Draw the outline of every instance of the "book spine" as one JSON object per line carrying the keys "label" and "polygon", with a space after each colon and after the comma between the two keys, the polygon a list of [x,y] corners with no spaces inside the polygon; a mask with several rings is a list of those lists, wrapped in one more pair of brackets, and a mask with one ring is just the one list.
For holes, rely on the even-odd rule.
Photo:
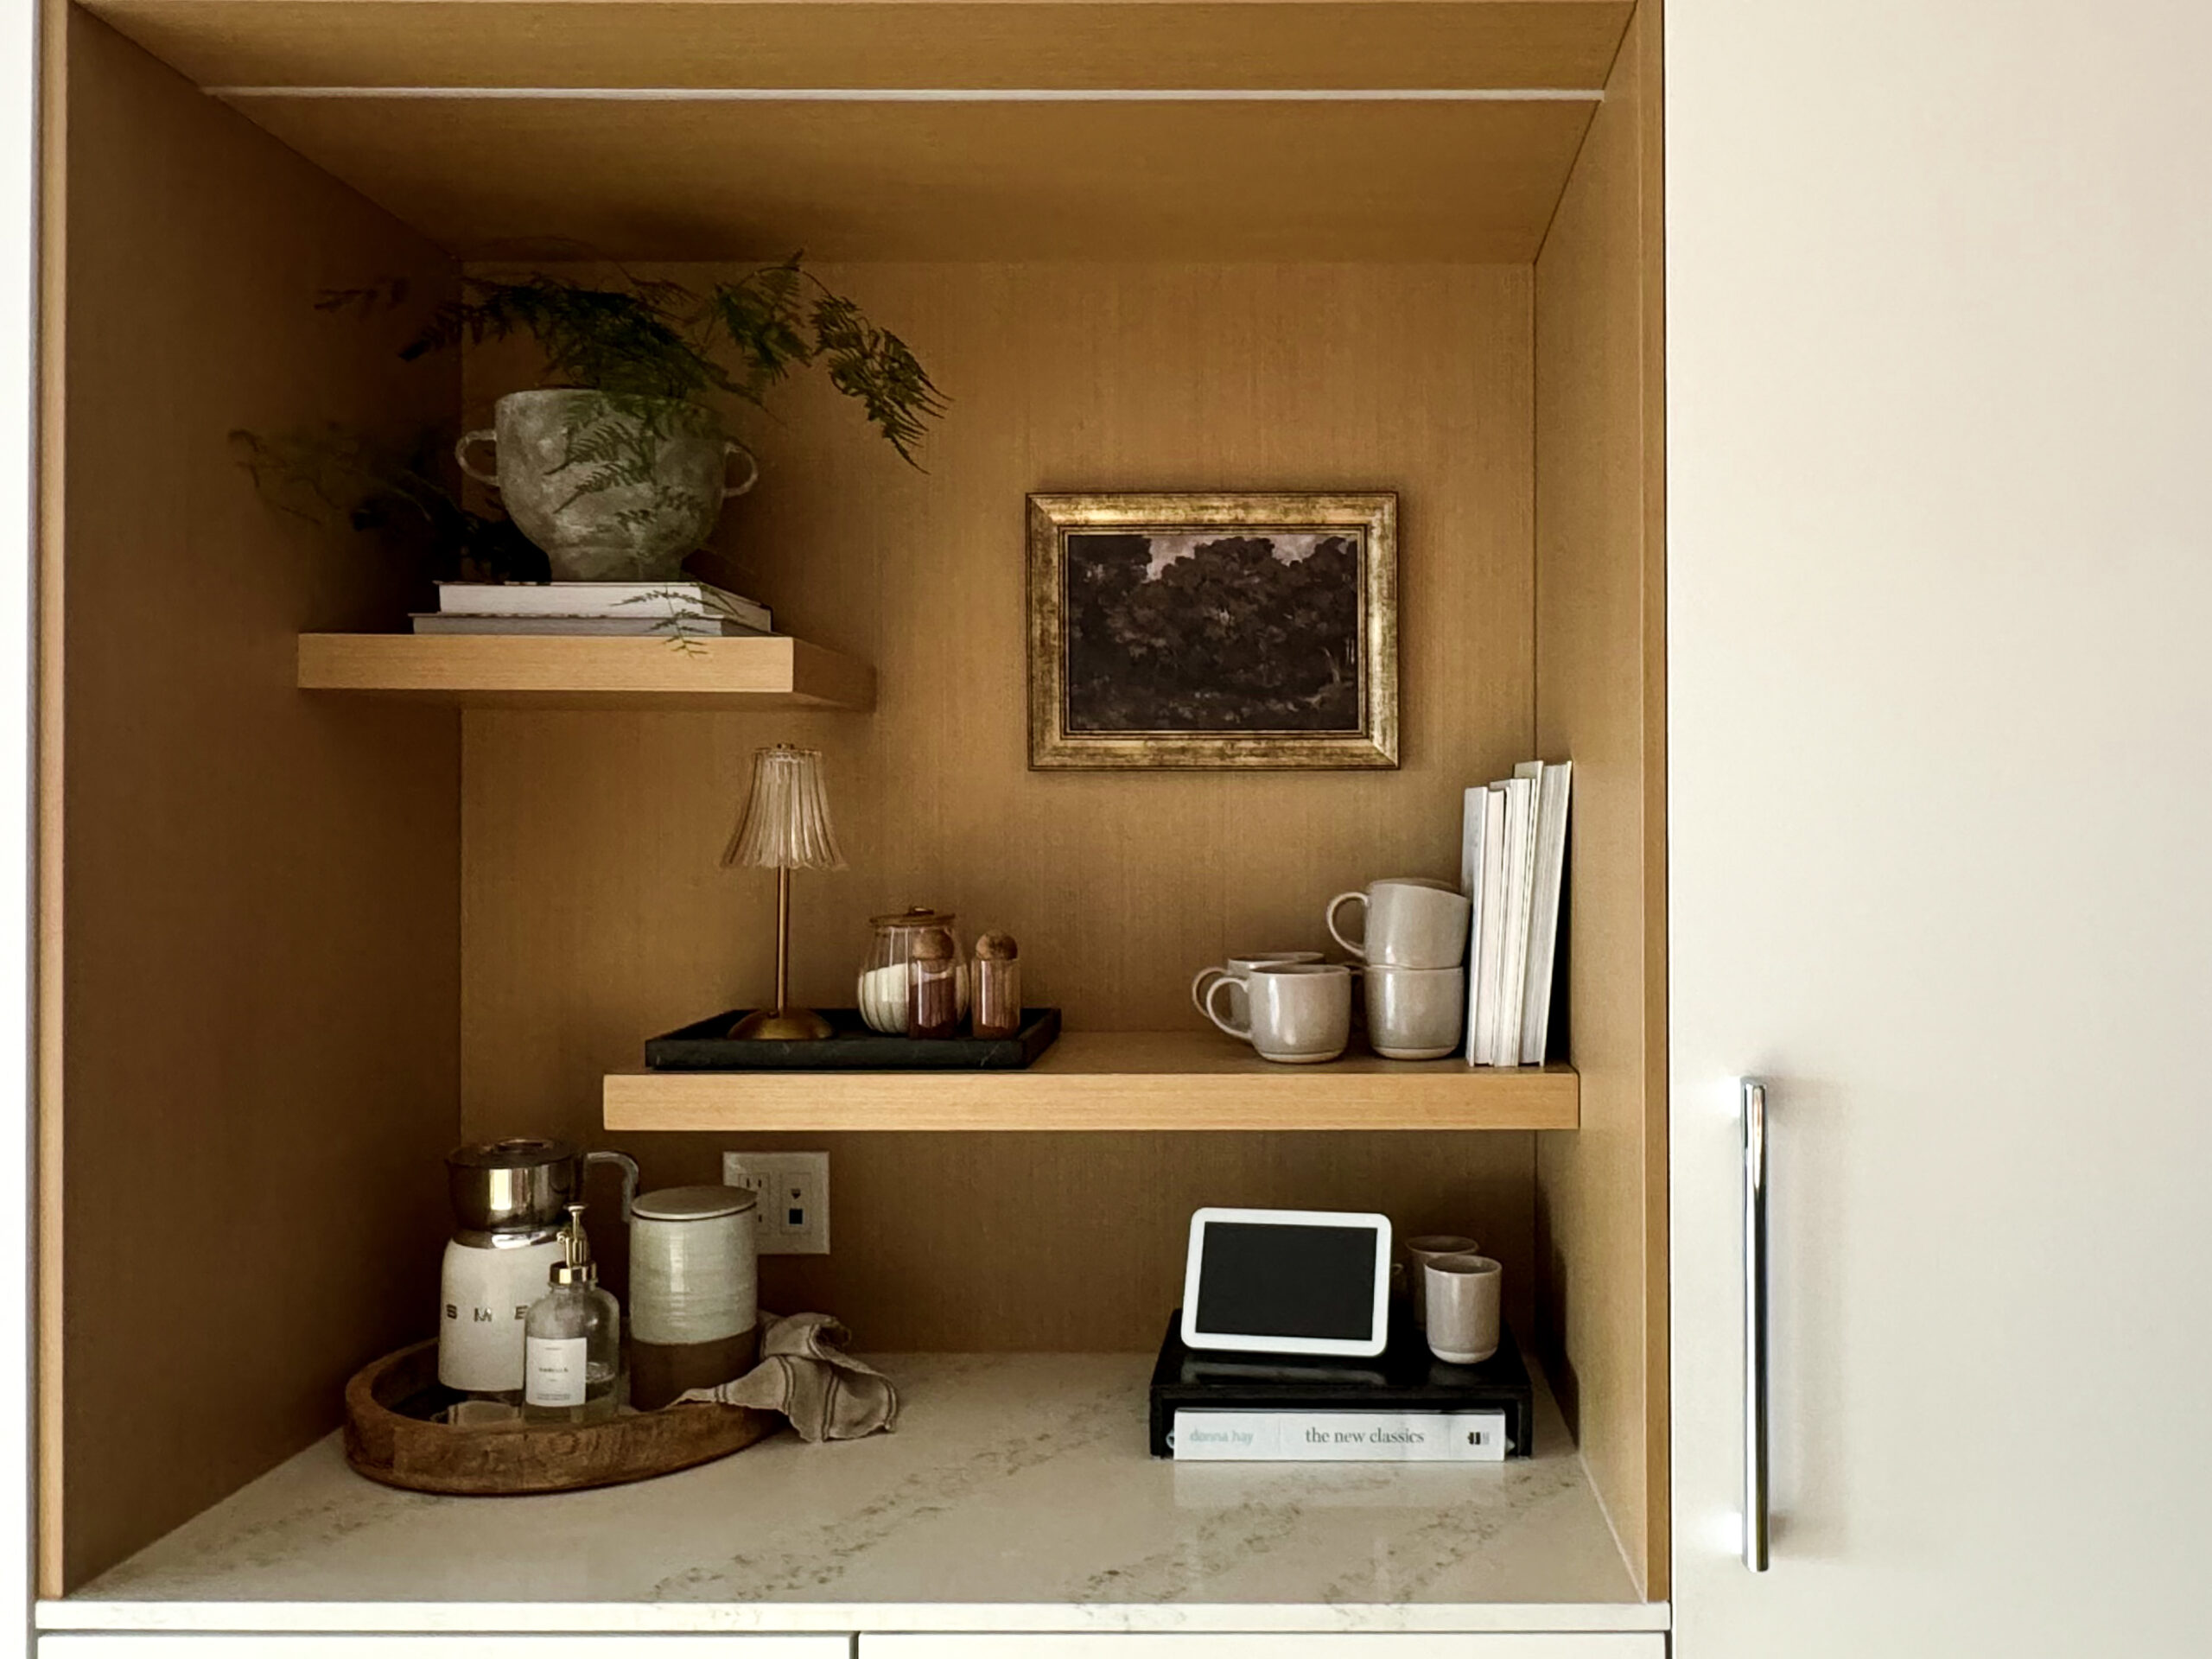
{"label": "book spine", "polygon": [[1477,1064],[1495,1064],[1497,1058],[1497,1012],[1502,994],[1502,963],[1506,894],[1506,791],[1497,785],[1487,789],[1483,885],[1484,894],[1481,933],[1474,965],[1478,976],[1476,1046],[1471,1048],[1471,1059]]}
{"label": "book spine", "polygon": [[1329,1410],[1300,1411],[1179,1409],[1173,1414],[1171,1452],[1178,1461],[1291,1462],[1503,1462],[1507,1452],[1504,1413],[1495,1411],[1454,1412]]}

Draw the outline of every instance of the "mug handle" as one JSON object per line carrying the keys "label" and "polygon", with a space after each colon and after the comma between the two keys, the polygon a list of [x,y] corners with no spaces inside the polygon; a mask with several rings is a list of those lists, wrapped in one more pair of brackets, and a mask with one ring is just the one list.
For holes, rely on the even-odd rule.
{"label": "mug handle", "polygon": [[760,471],[757,460],[749,449],[734,441],[725,440],[725,463],[731,455],[741,457],[748,469],[742,482],[724,488],[721,499],[726,501],[746,493],[757,483]]}
{"label": "mug handle", "polygon": [[1227,976],[1227,970],[1220,966],[1209,965],[1200,969],[1192,981],[1191,992],[1193,1003],[1201,1014],[1206,1013],[1206,993],[1213,979]]}
{"label": "mug handle", "polygon": [[1249,1021],[1239,1027],[1223,1017],[1214,1006],[1217,994],[1224,987],[1236,982],[1231,976],[1224,973],[1210,985],[1205,995],[1204,1010],[1211,1020],[1224,1033],[1248,1043],[1253,1040]]}
{"label": "mug handle", "polygon": [[1325,919],[1328,931],[1343,949],[1363,963],[1367,960],[1367,952],[1363,944],[1348,939],[1338,928],[1337,918],[1340,908],[1350,901],[1358,901],[1363,912],[1363,928],[1367,904],[1367,895],[1361,890],[1339,894],[1329,903],[1325,912]]}
{"label": "mug handle", "polygon": [[473,446],[480,442],[494,445],[496,454],[496,432],[487,429],[467,432],[456,442],[454,451],[454,457],[462,472],[472,480],[497,487],[499,481],[496,474],[481,472],[471,465],[468,452]]}

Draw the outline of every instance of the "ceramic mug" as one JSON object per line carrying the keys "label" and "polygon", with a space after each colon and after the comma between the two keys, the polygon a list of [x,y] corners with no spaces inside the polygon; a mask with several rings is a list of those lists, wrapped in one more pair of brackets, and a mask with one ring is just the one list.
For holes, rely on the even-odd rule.
{"label": "ceramic mug", "polygon": [[1369,1044],[1380,1057],[1398,1060],[1426,1060],[1443,1058],[1458,1052],[1464,1027],[1466,1003],[1465,968],[1418,969],[1373,964],[1365,969],[1365,1014]]}
{"label": "ceramic mug", "polygon": [[1242,987],[1254,967],[1268,964],[1320,963],[1324,958],[1320,951],[1295,950],[1262,952],[1230,957],[1221,965],[1210,965],[1198,970],[1192,983],[1192,1000],[1201,1014],[1206,1013],[1205,995],[1215,980],[1226,977],[1236,982],[1238,988],[1229,995],[1229,1009],[1230,1019],[1249,1022],[1249,1002]]}
{"label": "ceramic mug", "polygon": [[1412,1318],[1416,1328],[1426,1328],[1426,1265],[1429,1261],[1448,1255],[1478,1254],[1481,1249],[1478,1242],[1469,1236],[1427,1235],[1402,1239],[1401,1245],[1412,1266],[1408,1299]]}
{"label": "ceramic mug", "polygon": [[[1339,894],[1327,905],[1324,916],[1329,931],[1345,950],[1364,962],[1378,965],[1433,969],[1457,967],[1465,961],[1470,926],[1471,902],[1451,885],[1422,878],[1389,878],[1370,883],[1367,889]],[[1361,905],[1364,918],[1362,938],[1357,942],[1347,938],[1338,926],[1338,912],[1353,902]]]}
{"label": "ceramic mug", "polygon": [[1476,1364],[1492,1357],[1500,1344],[1502,1265],[1494,1260],[1472,1253],[1433,1257],[1423,1264],[1427,1338],[1431,1351],[1438,1359],[1454,1364]]}
{"label": "ceramic mug", "polygon": [[1221,998],[1238,982],[1225,976],[1211,982],[1205,997],[1207,1016],[1224,1032],[1251,1044],[1262,1058],[1282,1063],[1302,1064],[1331,1061],[1343,1053],[1350,1039],[1351,970],[1341,963],[1271,963],[1255,966],[1243,982],[1249,1014],[1241,1024],[1224,1016]]}

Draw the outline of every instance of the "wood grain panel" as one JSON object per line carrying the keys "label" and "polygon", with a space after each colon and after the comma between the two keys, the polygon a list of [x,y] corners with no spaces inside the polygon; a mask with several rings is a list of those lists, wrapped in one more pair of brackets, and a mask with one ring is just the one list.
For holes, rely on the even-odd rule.
{"label": "wood grain panel", "polygon": [[238,106],[283,141],[446,246],[470,257],[512,257],[536,247],[572,258],[580,245],[632,259],[779,258],[798,247],[823,260],[1234,259],[1532,259],[1594,105],[1586,102],[1212,103],[734,103],[248,99]]}
{"label": "wood grain panel", "polygon": [[67,83],[70,29],[66,0],[42,0],[39,22],[39,265],[36,576],[35,944],[34,1007],[35,1394],[35,1580],[38,1598],[64,1593],[64,1480],[67,1460],[64,1426],[64,1141],[61,1105],[64,1076],[63,795],[64,715],[61,677],[52,670],[64,658],[66,478],[61,445],[49,436],[63,431],[66,410],[67,173]]}
{"label": "wood grain panel", "polygon": [[[638,1156],[647,1188],[718,1180],[723,1149],[822,1149],[831,1158],[831,1255],[762,1258],[761,1306],[779,1312],[826,1309],[853,1327],[860,1347],[884,1351],[1142,1351],[1155,1349],[1179,1295],[1190,1213],[1202,1205],[1382,1211],[1402,1235],[1450,1231],[1473,1236],[1506,1267],[1509,1319],[1525,1331],[1533,1317],[1533,1138],[1529,1133],[1143,1133],[912,1134],[892,1131],[860,1134],[640,1134],[599,1137]],[[626,1289],[626,1249],[616,1229],[594,1224],[594,1237],[617,1294]],[[542,1123],[544,1115],[525,1109],[486,1125]]]}
{"label": "wood grain panel", "polygon": [[1068,1033],[1027,1070],[881,1072],[762,1071],[747,1073],[615,1072],[603,1081],[604,1119],[608,1130],[852,1130],[906,1128],[950,1131],[1561,1129],[1575,1127],[1575,1077],[1570,1067],[1470,1068],[1462,1058],[1405,1064],[1360,1052],[1323,1065],[1283,1065],[1256,1058],[1244,1045],[1211,1032]]}
{"label": "wood grain panel", "polygon": [[864,663],[790,638],[628,638],[308,633],[298,638],[297,683],[304,690],[348,691],[467,706],[572,709],[765,708],[868,709],[874,702],[874,675]]}
{"label": "wood grain panel", "polygon": [[[1455,873],[1462,788],[1529,753],[1532,737],[1529,273],[1524,267],[853,266],[824,273],[914,344],[956,401],[919,473],[900,467],[826,389],[796,385],[780,420],[746,430],[763,450],[763,482],[724,522],[720,547],[731,574],[795,632],[876,664],[880,696],[874,716],[465,713],[463,1097],[473,1135],[537,1128],[601,1141],[601,1076],[637,1065],[646,1035],[761,996],[772,975],[772,880],[715,867],[757,745],[781,739],[817,744],[850,869],[794,880],[793,994],[815,1006],[849,1003],[871,914],[922,901],[957,908],[968,932],[1001,925],[1021,940],[1027,1000],[1063,1006],[1072,1031],[1201,1030],[1186,991],[1193,970],[1234,950],[1323,946],[1325,901],[1379,874]],[[1401,494],[1402,769],[1341,774],[1033,774],[1024,762],[1023,505],[1032,489],[1395,488]],[[1440,1138],[1250,1136],[817,1137],[837,1148],[836,1217],[872,1211],[886,1240],[915,1228],[943,1249],[892,1294],[856,1277],[822,1286],[897,1315],[889,1344],[1046,1347],[1072,1339],[1068,1287],[1109,1300],[1082,1346],[1148,1346],[1166,1309],[1154,1290],[1129,1300],[1096,1245],[1116,1214],[1228,1189],[1338,1195],[1441,1217],[1444,1181],[1490,1182],[1518,1157],[1511,1135]],[[709,1140],[628,1137],[661,1170],[710,1171]],[[469,365],[472,400],[520,385],[528,367],[486,353]],[[1006,1300],[981,1319],[969,1293],[987,1281]],[[982,1259],[1023,1238],[1021,1266]]]}
{"label": "wood grain panel", "polygon": [[742,0],[94,0],[91,9],[205,86],[334,86],[777,87],[1594,87],[1601,85],[1631,6],[1626,0],[1247,0],[1240,3],[940,3],[936,0],[837,0],[831,3],[748,3]]}
{"label": "wood grain panel", "polygon": [[1544,1343],[1591,1474],[1648,1595],[1664,1599],[1668,1554],[1665,1085],[1662,324],[1661,285],[1658,18],[1650,4],[1640,9],[1536,269],[1538,738],[1543,753],[1575,760],[1568,987],[1572,1055],[1583,1077],[1581,1128],[1540,1139],[1539,1246],[1547,1273]]}
{"label": "wood grain panel", "polygon": [[404,315],[371,327],[315,313],[316,289],[381,271],[406,273],[424,305],[451,289],[453,271],[432,249],[99,23],[73,13],[67,31],[66,418],[48,434],[48,465],[61,467],[60,516],[48,525],[48,593],[67,594],[46,689],[60,690],[60,819],[42,931],[60,930],[60,1064],[43,1071],[41,1114],[62,1133],[62,1556],[48,1581],[72,1586],[184,1520],[335,1425],[343,1380],[359,1363],[428,1325],[443,1207],[436,1163],[456,1127],[457,748],[454,715],[394,707],[318,707],[293,688],[293,642],[302,627],[358,626],[404,607],[401,574],[258,501],[226,443],[234,426],[274,429],[326,419],[427,421],[451,411],[453,376],[398,364]]}

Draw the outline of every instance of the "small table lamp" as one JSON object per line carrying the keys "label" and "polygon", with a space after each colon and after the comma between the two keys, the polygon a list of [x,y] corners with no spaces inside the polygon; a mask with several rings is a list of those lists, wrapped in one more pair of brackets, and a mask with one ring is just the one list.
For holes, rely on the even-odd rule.
{"label": "small table lamp", "polygon": [[788,995],[791,872],[794,869],[826,870],[844,868],[846,861],[834,835],[822,783],[819,751],[781,744],[755,751],[751,794],[743,817],[722,855],[721,864],[775,868],[778,874],[775,1001],[773,1008],[757,1010],[734,1025],[731,1038],[781,1040],[822,1039],[832,1034],[830,1022],[814,1011],[790,1007]]}

